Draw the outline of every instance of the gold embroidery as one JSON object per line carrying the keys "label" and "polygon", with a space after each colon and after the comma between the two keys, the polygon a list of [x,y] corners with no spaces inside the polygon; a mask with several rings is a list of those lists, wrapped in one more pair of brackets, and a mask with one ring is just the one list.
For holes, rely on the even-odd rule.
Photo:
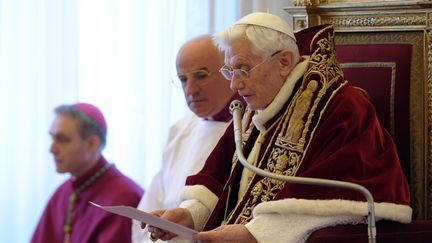
{"label": "gold embroidery", "polygon": [[73,217],[72,217],[76,202],[80,194],[90,186],[114,164],[107,163],[93,174],[93,175],[81,184],[78,188],[74,189],[73,193],[69,196],[65,222],[63,227],[64,233],[64,243],[69,243],[73,228]]}
{"label": "gold embroidery", "polygon": [[[282,122],[284,117],[286,116],[287,112],[285,112],[285,114],[276,120],[266,131],[271,131],[276,125],[276,130],[273,134],[270,139],[270,141],[274,141],[275,140],[278,129],[282,126],[283,122]],[[269,152],[271,148],[271,146],[267,146],[261,157],[259,164],[258,162],[258,167],[262,167],[263,164],[267,164],[264,160]],[[235,219],[236,215],[235,213],[239,206],[239,204],[237,204],[233,210],[231,212],[228,217],[229,218],[223,221],[230,223]],[[245,224],[252,216],[251,212],[252,208],[249,212],[244,212],[241,214],[248,215],[245,219],[244,222]],[[261,195],[262,193],[262,188],[259,188],[259,184],[258,186],[254,188],[254,193],[257,195]],[[254,178],[255,174],[253,174],[252,178],[249,182],[247,186],[247,188],[251,188]],[[247,197],[247,194],[245,193],[240,201],[244,200],[244,197]],[[255,201],[256,200],[259,203],[258,199],[263,200],[260,198],[256,197]],[[227,200],[226,204],[230,203]],[[253,123],[251,121],[252,125],[253,127]],[[241,197],[240,194],[239,197]]]}
{"label": "gold embroidery", "polygon": [[228,211],[229,201],[231,194],[231,186],[228,185],[228,196],[226,206],[225,204],[224,220],[223,220],[221,225],[225,225],[227,223],[226,218],[227,220]]}
{"label": "gold embroidery", "polygon": [[252,219],[252,212],[254,207],[261,202],[269,201],[273,199],[276,195],[283,187],[285,183],[281,181],[268,178],[264,178],[257,183],[253,188],[251,192],[251,196],[246,205],[247,205],[237,219],[236,223],[244,224],[248,222]]}
{"label": "gold embroidery", "polygon": [[[284,175],[295,176],[302,163],[303,159],[314,133],[329,102],[341,87],[345,84],[342,70],[337,62],[334,47],[334,33],[329,26],[317,33],[311,43],[311,47],[314,51],[310,58],[308,68],[303,78],[302,85],[300,89],[296,92],[275,132],[277,138],[274,134],[268,144],[271,149],[270,156],[264,162],[267,152],[262,155],[259,167],[271,172]],[[242,199],[232,212],[233,213],[242,207],[239,216],[230,215],[228,221],[231,223],[240,223],[244,224],[250,221],[252,217],[252,210],[259,203],[273,200],[277,194],[284,186],[286,182],[268,178],[258,178],[254,176],[246,191],[250,195],[244,195]],[[235,222],[231,221],[235,218]]]}
{"label": "gold embroidery", "polygon": [[[318,86],[317,81],[313,80],[308,83],[307,87],[303,93],[298,98],[295,103],[295,107],[290,120],[289,121],[288,129],[286,134],[285,139],[289,140],[292,143],[298,143],[303,133],[303,129],[305,124],[303,119],[309,110],[313,97],[313,93],[317,90]],[[303,141],[304,143],[304,138]]]}

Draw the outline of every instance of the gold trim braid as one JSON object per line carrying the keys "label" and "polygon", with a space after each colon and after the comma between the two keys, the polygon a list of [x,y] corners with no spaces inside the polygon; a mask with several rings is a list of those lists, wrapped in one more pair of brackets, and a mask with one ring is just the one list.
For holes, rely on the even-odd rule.
{"label": "gold trim braid", "polygon": [[[259,161],[258,166],[264,170],[279,174],[290,176],[295,176],[301,165],[308,146],[312,140],[315,131],[320,123],[321,116],[325,111],[330,101],[340,88],[346,84],[342,70],[336,59],[333,28],[328,26],[317,33],[311,43],[310,47],[313,51],[306,71],[303,77],[301,86],[294,95],[286,110],[272,132],[270,130],[271,137],[269,141],[266,141],[267,147],[265,151],[259,155]],[[244,224],[248,222],[252,219],[252,210],[259,203],[273,200],[281,189],[285,186],[285,182],[268,178],[261,178],[260,176],[254,175],[249,183],[246,191],[242,198],[233,210],[227,220],[227,223],[239,223]],[[249,127],[253,125],[253,123],[249,123]],[[238,163],[236,157],[234,162]]]}

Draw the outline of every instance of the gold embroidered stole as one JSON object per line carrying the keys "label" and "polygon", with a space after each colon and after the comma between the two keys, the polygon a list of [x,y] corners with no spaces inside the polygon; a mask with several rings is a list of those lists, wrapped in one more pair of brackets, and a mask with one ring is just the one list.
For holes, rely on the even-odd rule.
{"label": "gold embroidered stole", "polygon": [[80,194],[90,186],[114,164],[107,163],[86,180],[76,189],[75,189],[69,197],[67,210],[65,222],[63,227],[64,235],[64,243],[69,243],[73,228],[73,219],[72,215],[75,208],[76,201],[77,201]]}
{"label": "gold embroidered stole", "polygon": [[[346,83],[341,69],[336,59],[333,28],[329,26],[317,32],[310,45],[312,52],[307,70],[303,78],[301,86],[294,95],[283,114],[277,121],[274,130],[266,137],[268,146],[261,148],[264,136],[260,134],[258,138],[259,142],[254,143],[254,147],[248,157],[249,162],[254,161],[258,167],[270,172],[294,177],[300,167],[314,133],[327,106],[332,98]],[[252,210],[259,203],[273,200],[277,194],[284,186],[285,182],[268,178],[252,175],[243,195],[239,195],[239,201],[226,220],[226,223],[248,223],[252,218]],[[248,139],[253,125],[250,121],[244,138]],[[232,162],[238,163],[235,155]]]}

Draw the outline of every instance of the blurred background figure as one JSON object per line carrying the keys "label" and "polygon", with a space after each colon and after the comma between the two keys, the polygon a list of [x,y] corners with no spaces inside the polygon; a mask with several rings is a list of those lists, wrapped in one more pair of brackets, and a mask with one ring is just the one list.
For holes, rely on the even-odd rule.
{"label": "blurred background figure", "polygon": [[124,175],[112,164],[108,162],[101,153],[105,146],[106,142],[107,127],[104,116],[98,108],[90,104],[84,103],[77,103],[73,105],[61,105],[54,110],[56,115],[49,132],[52,138],[50,150],[54,157],[58,173],[70,173],[71,177],[58,188],[50,199],[34,232],[31,243],[72,242],[130,242],[131,221],[126,218],[105,212],[91,205],[89,201],[104,205],[123,205],[136,207],[143,193],[143,189],[130,179]]}
{"label": "blurred background figure", "polygon": [[[54,118],[53,109],[59,104],[72,104],[80,99],[95,105],[103,112],[110,131],[107,136],[108,142],[103,153],[117,168],[144,188],[149,186],[153,177],[162,166],[162,152],[171,126],[188,112],[182,91],[168,82],[175,74],[175,57],[179,48],[186,40],[199,35],[220,31],[240,17],[258,8],[264,11],[277,12],[288,15],[283,8],[287,1],[246,1],[219,0],[179,1],[163,0],[150,2],[146,1],[98,0],[92,1],[0,0],[0,113],[4,119],[0,119],[0,134],[9,139],[0,139],[0,163],[4,169],[0,171],[0,190],[3,195],[0,203],[0,242],[28,243],[48,200],[60,184],[68,178],[68,174],[51,173],[56,167],[48,148],[52,140],[46,131]],[[32,201],[32,207],[28,207],[28,201]]]}

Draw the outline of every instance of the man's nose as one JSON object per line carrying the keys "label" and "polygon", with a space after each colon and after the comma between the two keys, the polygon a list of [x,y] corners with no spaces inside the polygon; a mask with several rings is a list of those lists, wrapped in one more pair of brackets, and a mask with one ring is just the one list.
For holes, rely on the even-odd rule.
{"label": "man's nose", "polygon": [[230,85],[231,91],[232,89],[235,93],[236,92],[241,89],[244,88],[244,79],[241,77],[239,77],[235,75],[233,75],[232,79],[231,77]]}
{"label": "man's nose", "polygon": [[199,87],[196,83],[195,80],[191,79],[188,79],[185,83],[183,87],[185,93],[188,94],[193,94],[199,91]]}
{"label": "man's nose", "polygon": [[55,142],[52,142],[50,148],[50,150],[49,150],[52,154],[56,154],[58,150],[55,144]]}

